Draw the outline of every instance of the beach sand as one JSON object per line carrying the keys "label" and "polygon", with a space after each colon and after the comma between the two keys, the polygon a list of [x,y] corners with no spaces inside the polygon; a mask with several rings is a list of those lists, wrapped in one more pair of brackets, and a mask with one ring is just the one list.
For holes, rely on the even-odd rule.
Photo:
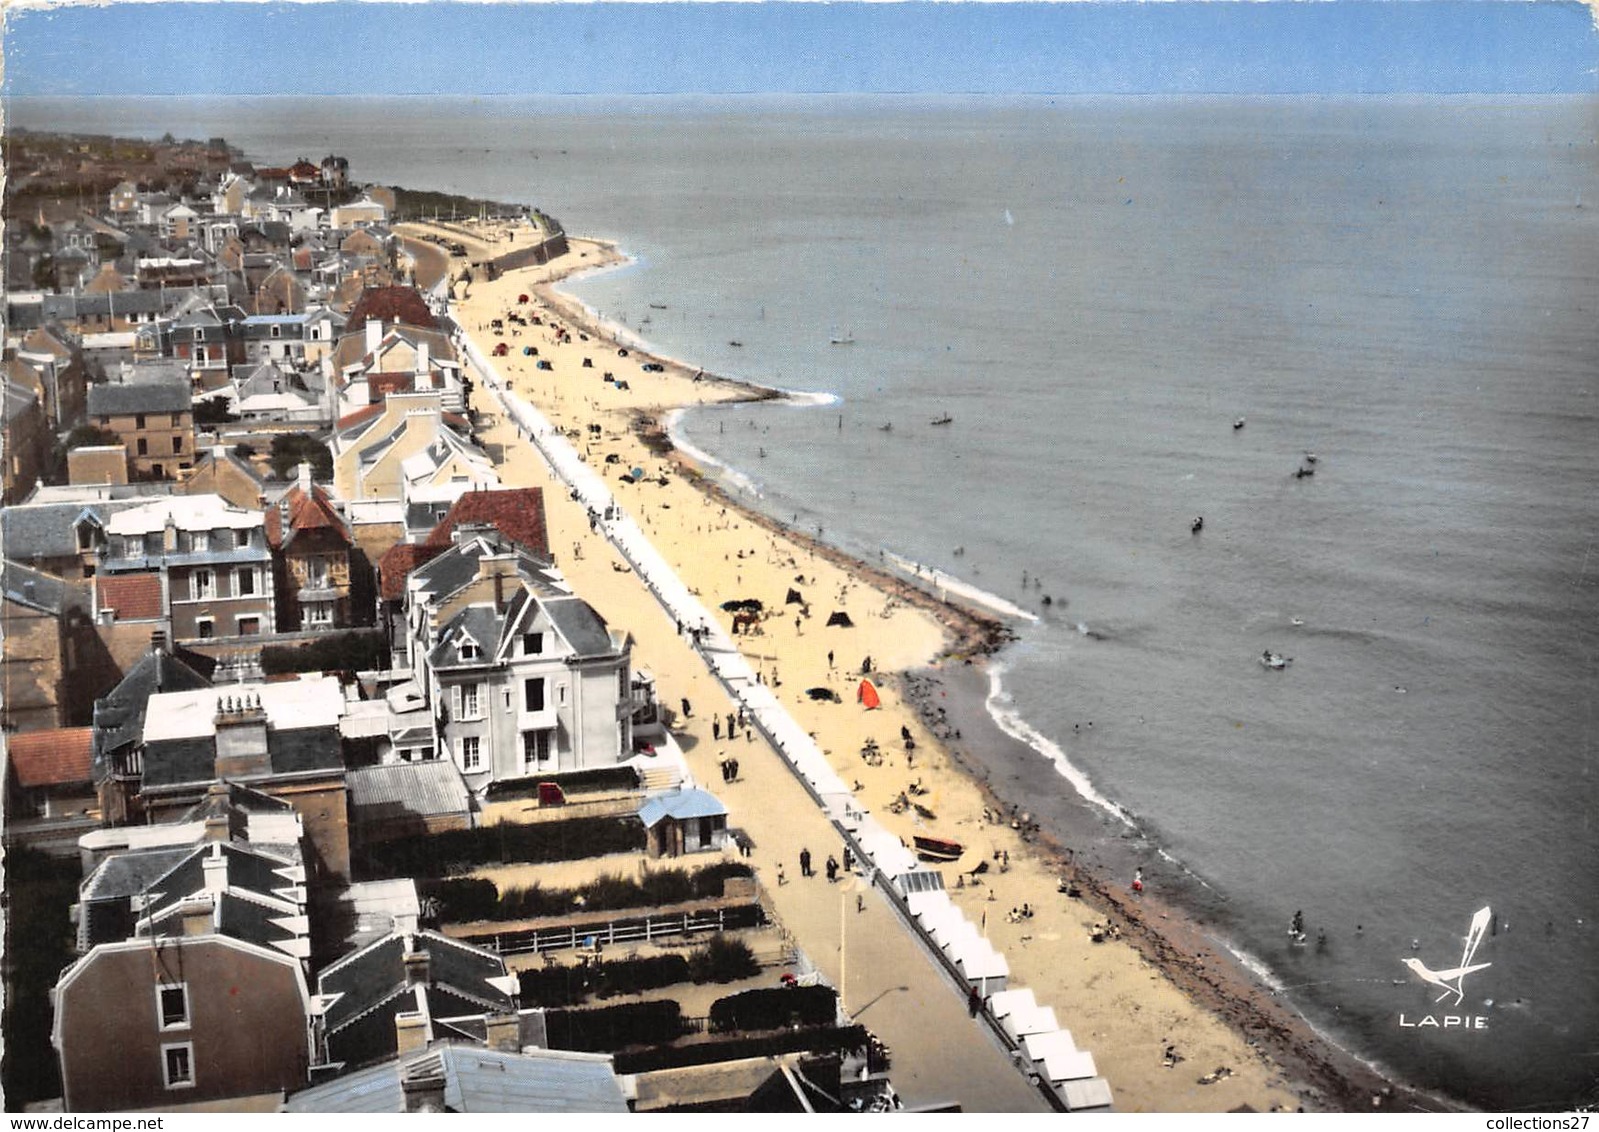
{"label": "beach sand", "polygon": [[[1326,1042],[1231,960],[1152,881],[1140,895],[1130,890],[1132,856],[1116,852],[1118,832],[1103,814],[1080,802],[1042,757],[1028,782],[989,781],[983,751],[1012,742],[981,709],[987,683],[981,657],[1005,637],[1001,628],[734,504],[669,445],[662,425],[672,409],[765,395],[666,360],[664,373],[643,373],[646,357],[630,347],[626,358],[551,281],[621,260],[609,245],[573,239],[571,252],[554,263],[456,287],[455,317],[487,355],[502,341],[510,350],[494,362],[511,386],[568,435],[688,586],[714,611],[728,599],[758,598],[770,613],[739,646],[872,815],[907,842],[922,832],[966,845],[962,860],[942,867],[952,896],[1009,960],[1012,986],[1027,986],[1094,1057],[1121,1111],[1370,1110],[1385,1081]],[[832,847],[826,823],[779,757],[756,735],[726,735],[728,700],[666,614],[508,422],[487,390],[476,389],[472,406],[486,418],[479,431],[509,486],[544,486],[552,552],[579,594],[635,638],[635,664],[653,671],[693,773],[729,805],[731,825],[754,831],[755,863],[787,929],[806,953],[837,955],[841,913],[798,880],[797,851],[810,847],[818,869]],[[1083,851],[1069,850],[1013,820],[1018,799],[1076,840]],[[869,656],[882,707],[868,712],[855,701],[863,660]],[[510,311],[540,315],[546,326],[489,328]],[[722,783],[718,764],[729,755],[740,760],[740,780]],[[853,628],[825,625],[837,610],[848,612]],[[831,688],[841,702],[812,699],[812,688]],[[647,477],[634,485],[618,478],[636,465]],[[848,1002],[862,976],[851,957]],[[1076,898],[1057,891],[1066,877],[1081,890]],[[784,603],[791,587],[805,596],[806,606]],[[772,875],[779,861],[787,871],[783,886]],[[862,757],[869,739],[881,755]],[[551,321],[571,332],[559,340]],[[1032,917],[1012,919],[1024,904]]]}

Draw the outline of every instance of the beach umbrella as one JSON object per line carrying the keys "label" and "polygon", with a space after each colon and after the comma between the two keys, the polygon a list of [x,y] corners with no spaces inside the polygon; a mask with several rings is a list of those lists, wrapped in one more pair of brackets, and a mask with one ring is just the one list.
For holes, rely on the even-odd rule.
{"label": "beach umbrella", "polygon": [[645,471],[640,467],[633,467],[630,471],[630,475],[635,481],[642,480],[645,476]]}
{"label": "beach umbrella", "polygon": [[865,706],[868,710],[880,708],[880,698],[872,682],[863,679],[858,686],[858,701]]}

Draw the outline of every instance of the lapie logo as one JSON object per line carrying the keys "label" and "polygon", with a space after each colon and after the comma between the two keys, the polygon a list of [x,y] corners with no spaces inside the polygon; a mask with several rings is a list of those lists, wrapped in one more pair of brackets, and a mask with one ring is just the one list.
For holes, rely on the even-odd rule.
{"label": "lapie logo", "polygon": [[[1451,1006],[1459,1007],[1465,998],[1464,986],[1466,978],[1491,966],[1489,962],[1473,963],[1492,921],[1491,908],[1485,906],[1474,913],[1457,966],[1434,970],[1416,957],[1402,959],[1404,966],[1427,983],[1443,991],[1433,1001],[1441,1002],[1453,996]],[[1487,1030],[1486,1016],[1464,1014],[1428,1014],[1415,1021],[1401,1012],[1398,1024],[1403,1028],[1425,1028]]]}

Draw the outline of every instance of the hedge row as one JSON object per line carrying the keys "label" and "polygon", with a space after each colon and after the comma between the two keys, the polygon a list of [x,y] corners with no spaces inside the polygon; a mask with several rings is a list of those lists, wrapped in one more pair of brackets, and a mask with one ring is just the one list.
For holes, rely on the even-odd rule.
{"label": "hedge row", "polygon": [[682,1036],[684,1031],[680,1005],[673,1000],[658,1000],[586,1010],[553,1010],[546,1013],[545,1020],[550,1048],[586,1052],[609,1052],[635,1045],[656,1045],[671,1042]]}
{"label": "hedge row", "polygon": [[572,860],[625,852],[641,852],[647,844],[643,825],[633,817],[595,817],[525,825],[505,824],[402,838],[352,850],[352,864],[358,879],[371,880],[401,877],[434,878],[466,871],[483,864]]}
{"label": "hedge row", "polygon": [[592,994],[601,998],[637,993],[686,982],[705,983],[726,983],[753,976],[759,972],[759,965],[749,947],[740,940],[717,934],[706,947],[695,949],[687,955],[675,954],[598,963],[579,967],[564,966],[523,971],[519,976],[522,1005],[554,1007],[574,1005]]}
{"label": "hedge row", "polygon": [[718,1033],[777,1029],[792,1026],[832,1025],[837,1019],[837,991],[825,985],[753,989],[720,999],[713,1003],[709,1016],[710,1030]]}
{"label": "hedge row", "polygon": [[640,783],[638,772],[631,766],[615,766],[576,771],[555,776],[535,777],[500,781],[490,784],[487,791],[489,799],[497,801],[537,797],[539,783],[551,781],[556,782],[567,796],[606,791],[637,789]]}
{"label": "hedge row", "polygon": [[[868,1048],[872,1037],[863,1025],[844,1027],[814,1028],[688,1044],[679,1046],[665,1046],[615,1053],[614,1064],[617,1074],[634,1074],[749,1058],[773,1056],[796,1052],[819,1054],[852,1051]],[[887,1066],[886,1062],[874,1068],[886,1071]]]}
{"label": "hedge row", "polygon": [[[665,905],[723,896],[727,877],[752,875],[750,867],[740,862],[723,861],[690,872],[679,868],[662,869],[634,879],[617,875],[602,876],[590,884],[570,889],[545,888],[541,885],[508,888],[502,893],[492,881],[480,878],[452,878],[420,885],[420,894],[436,902],[439,922],[509,921],[565,915],[579,908],[587,912]],[[513,827],[537,830],[541,826]]]}
{"label": "hedge row", "polygon": [[328,634],[304,645],[266,645],[261,651],[261,669],[266,676],[290,673],[342,671],[367,671],[387,667],[388,648],[382,632],[370,628]]}

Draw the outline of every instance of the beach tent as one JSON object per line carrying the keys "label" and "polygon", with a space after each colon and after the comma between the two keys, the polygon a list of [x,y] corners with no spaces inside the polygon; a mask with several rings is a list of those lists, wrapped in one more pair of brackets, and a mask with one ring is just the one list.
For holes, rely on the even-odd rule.
{"label": "beach tent", "polygon": [[804,604],[804,599],[800,591],[794,588],[789,588],[785,600],[785,604]]}
{"label": "beach tent", "polygon": [[875,709],[880,707],[880,696],[871,681],[862,679],[858,687],[858,701],[868,709]]}
{"label": "beach tent", "polygon": [[846,611],[836,611],[831,614],[826,622],[827,626],[853,627],[853,623]]}
{"label": "beach tent", "polygon": [[725,611],[734,612],[741,611],[762,612],[764,608],[763,603],[756,599],[733,599],[722,603],[720,608]]}
{"label": "beach tent", "polygon": [[808,697],[813,701],[842,702],[839,694],[830,688],[824,687],[812,687],[807,690]]}

